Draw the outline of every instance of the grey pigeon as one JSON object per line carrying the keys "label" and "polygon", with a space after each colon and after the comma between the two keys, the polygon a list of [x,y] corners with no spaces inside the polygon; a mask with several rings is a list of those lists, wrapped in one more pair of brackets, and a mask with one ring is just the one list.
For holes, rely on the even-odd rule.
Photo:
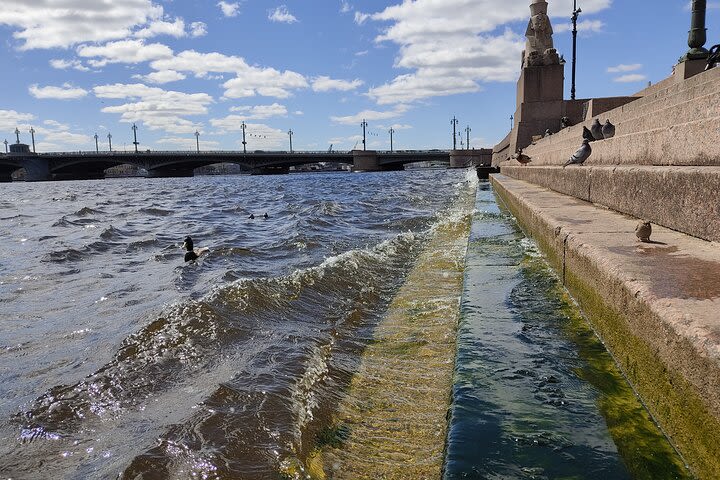
{"label": "grey pigeon", "polygon": [[582,144],[570,158],[563,166],[564,169],[568,165],[573,164],[582,165],[585,160],[592,154],[592,150],[587,139],[584,139]]}
{"label": "grey pigeon", "polygon": [[569,118],[570,117],[564,116],[561,119],[561,129],[564,128],[571,126],[572,124]]}
{"label": "grey pigeon", "polygon": [[649,242],[652,231],[651,223],[647,221],[642,221],[636,226],[635,231],[636,235],[640,241],[645,242]]}
{"label": "grey pigeon", "polygon": [[531,158],[525,154],[522,153],[522,149],[519,149],[518,152],[512,155],[511,158],[517,161],[523,165],[528,164],[531,160]]}
{"label": "grey pigeon", "polygon": [[602,126],[597,118],[596,117],[593,123],[590,128],[590,130],[595,140],[601,140],[603,139]]}
{"label": "grey pigeon", "polygon": [[602,132],[603,136],[605,139],[612,138],[615,134],[615,126],[611,123],[609,119],[607,119],[605,123],[602,127]]}
{"label": "grey pigeon", "polygon": [[587,127],[583,126],[583,139],[587,140],[590,142],[594,141],[595,140],[591,132]]}

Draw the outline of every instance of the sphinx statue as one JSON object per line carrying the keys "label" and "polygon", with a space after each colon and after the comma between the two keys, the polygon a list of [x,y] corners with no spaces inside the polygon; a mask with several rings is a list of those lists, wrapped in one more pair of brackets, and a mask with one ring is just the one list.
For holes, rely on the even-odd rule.
{"label": "sphinx statue", "polygon": [[522,67],[549,65],[559,64],[559,57],[555,48],[554,48],[552,36],[553,32],[550,20],[547,14],[547,7],[548,3],[544,0],[533,0],[530,6],[531,15],[526,32],[526,44],[525,49],[522,53]]}

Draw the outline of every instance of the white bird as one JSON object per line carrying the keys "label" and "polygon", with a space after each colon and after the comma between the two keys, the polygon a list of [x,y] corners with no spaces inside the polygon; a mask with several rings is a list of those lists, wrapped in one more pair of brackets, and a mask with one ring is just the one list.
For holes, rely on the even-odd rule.
{"label": "white bird", "polygon": [[582,144],[570,158],[563,166],[564,169],[568,165],[573,164],[582,165],[587,158],[591,155],[592,151],[588,140],[584,139]]}

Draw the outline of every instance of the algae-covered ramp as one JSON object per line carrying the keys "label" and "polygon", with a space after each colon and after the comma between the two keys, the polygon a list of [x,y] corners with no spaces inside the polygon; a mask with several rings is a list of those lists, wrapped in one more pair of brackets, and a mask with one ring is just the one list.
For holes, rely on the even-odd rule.
{"label": "algae-covered ramp", "polygon": [[393,300],[386,315],[374,332],[373,341],[366,349],[359,370],[354,376],[347,395],[339,407],[333,423],[334,440],[328,442],[308,460],[308,470],[314,478],[351,479],[437,479],[441,476],[456,345],[456,334],[465,255],[471,215],[474,204],[476,182],[471,182],[460,194],[448,218],[437,225],[405,282]]}
{"label": "algae-covered ramp", "polygon": [[534,238],[583,310],[631,383],[668,436],[698,477],[712,479],[720,472],[720,445],[717,440],[720,429],[720,318],[717,313],[720,300],[720,253],[716,245],[660,227],[654,229],[652,244],[638,243],[633,232],[637,220],[525,182],[498,175],[492,178],[495,189],[528,235]]}

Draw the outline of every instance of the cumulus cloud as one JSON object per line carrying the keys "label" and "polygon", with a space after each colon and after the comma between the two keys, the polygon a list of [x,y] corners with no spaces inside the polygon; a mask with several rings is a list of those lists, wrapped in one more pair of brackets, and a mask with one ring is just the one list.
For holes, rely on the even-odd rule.
{"label": "cumulus cloud", "polygon": [[296,17],[290,13],[286,6],[282,5],[268,12],[268,19],[274,22],[285,23],[294,23],[298,21]]}
{"label": "cumulus cloud", "polygon": [[195,38],[203,36],[207,34],[207,25],[203,22],[192,22],[190,26],[190,35]]}
{"label": "cumulus cloud", "polygon": [[351,5],[346,1],[341,1],[340,13],[347,13],[351,11],[352,9]]}
{"label": "cumulus cloud", "polygon": [[28,113],[21,113],[14,110],[4,110],[0,109],[0,130],[8,132],[13,131],[14,132],[15,128],[23,128],[30,126],[29,122],[35,119],[35,115]]}
{"label": "cumulus cloud", "polygon": [[282,117],[287,116],[287,108],[283,105],[276,103],[274,103],[270,105],[245,106],[231,107],[229,111],[236,112],[241,112],[241,115],[234,116],[241,120],[265,119],[280,116]]}
{"label": "cumulus cloud", "polygon": [[324,92],[333,90],[346,91],[353,90],[359,87],[365,83],[361,80],[357,79],[351,81],[334,79],[326,76],[319,76],[314,79],[312,83],[312,89],[317,92]]}
{"label": "cumulus cloud", "polygon": [[23,50],[57,48],[66,48],[83,42],[101,42],[129,37],[134,28],[145,25],[163,17],[163,8],[155,4],[150,0],[124,0],[120,2],[113,0],[59,0],[36,2],[30,2],[26,0],[4,0],[0,24],[10,27],[13,31],[13,37],[20,43],[19,48]]}
{"label": "cumulus cloud", "polygon": [[366,110],[360,112],[354,115],[344,116],[331,116],[331,120],[336,123],[347,125],[351,125],[358,124],[364,120],[369,121],[389,119],[398,117],[405,113],[408,109],[405,105],[399,105],[395,107],[395,109],[386,111]]}
{"label": "cumulus cloud", "polygon": [[36,84],[31,85],[28,89],[30,94],[37,99],[55,99],[66,100],[82,98],[88,94],[87,90],[77,87],[75,87],[68,83],[66,83],[61,86],[49,86],[41,87]]}
{"label": "cumulus cloud", "polygon": [[[603,21],[597,20],[584,20],[577,23],[577,29],[579,33],[595,33],[603,31],[605,25]],[[563,23],[558,23],[557,25],[553,25],[553,29],[554,33],[562,33],[572,30],[572,25],[568,22]]]}
{"label": "cumulus cloud", "polygon": [[627,74],[629,75],[624,75],[613,79],[614,82],[623,83],[631,83],[643,81],[647,80],[646,76],[642,74]]}
{"label": "cumulus cloud", "polygon": [[98,67],[106,66],[109,63],[129,63],[131,64],[145,62],[172,57],[173,52],[168,46],[159,43],[145,44],[144,40],[122,40],[120,41],[110,42],[103,45],[81,45],[76,51],[79,57],[94,58],[87,62],[93,66]]}
{"label": "cumulus cloud", "polygon": [[135,32],[134,36],[138,38],[148,38],[160,35],[166,35],[178,38],[184,37],[186,35],[185,28],[185,24],[183,20],[178,18],[173,22],[159,20],[151,22],[148,26]]}
{"label": "cumulus cloud", "polygon": [[[52,120],[39,121],[34,114],[22,113],[12,110],[0,110],[0,129],[9,132],[14,132],[16,128],[20,131],[20,142],[30,143],[32,137],[29,133],[30,127],[34,130],[36,149],[39,152],[57,151],[78,150],[89,147],[94,140],[90,135],[72,132],[68,125]],[[7,140],[15,142],[15,136]]]}
{"label": "cumulus cloud", "polygon": [[142,84],[117,84],[95,86],[93,92],[98,98],[128,100],[128,103],[103,108],[101,112],[120,114],[120,120],[127,123],[142,122],[151,130],[163,130],[167,132],[179,134],[186,133],[192,133],[201,126],[183,117],[189,116],[204,115],[208,113],[207,106],[214,101],[212,97],[205,93],[196,93],[190,94],[176,91],[164,90],[158,87],[152,87]]}
{"label": "cumulus cloud", "polygon": [[[274,128],[264,124],[248,123],[246,121],[245,126],[246,147],[248,151],[276,149],[285,146],[287,142],[287,132]],[[223,118],[210,120],[211,125],[219,130],[215,133],[222,134],[230,132],[240,132],[242,129],[243,118],[231,115]],[[242,150],[242,137],[238,134],[237,146]]]}
{"label": "cumulus cloud", "polygon": [[63,70],[70,69],[74,69],[80,71],[86,72],[92,70],[81,63],[79,60],[75,59],[71,60],[61,59],[51,59],[49,63],[53,68]]}
{"label": "cumulus cloud", "polygon": [[615,73],[635,71],[642,69],[642,64],[619,64],[619,65],[606,68],[608,73]]}
{"label": "cumulus cloud", "polygon": [[193,134],[192,136],[182,137],[163,137],[153,142],[158,145],[169,145],[173,150],[195,151],[198,146],[199,141],[199,147],[201,151],[214,150],[218,150],[220,145],[218,141],[213,140],[209,140],[200,135],[198,140]]}
{"label": "cumulus cloud", "polygon": [[172,70],[165,70],[161,71],[157,71],[146,75],[133,75],[133,79],[134,78],[156,84],[163,84],[175,81],[183,80],[187,77],[185,75],[179,72]]}
{"label": "cumulus cloud", "polygon": [[222,12],[225,17],[236,17],[239,13],[240,4],[236,2],[232,3],[221,1],[217,3],[220,8]]}

